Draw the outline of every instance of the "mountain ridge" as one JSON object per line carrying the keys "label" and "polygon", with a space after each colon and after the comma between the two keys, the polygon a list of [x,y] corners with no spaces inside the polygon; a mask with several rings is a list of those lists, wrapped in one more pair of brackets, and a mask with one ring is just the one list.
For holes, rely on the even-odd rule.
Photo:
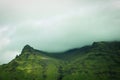
{"label": "mountain ridge", "polygon": [[20,55],[16,56],[17,57],[7,64],[1,65],[0,68],[0,80],[118,80],[120,79],[119,74],[120,76],[120,42],[118,41],[111,42],[107,42],[101,41],[103,42],[95,42],[91,45],[80,48],[73,49],[63,52],[56,54],[55,53],[51,54],[40,50],[35,49],[28,45],[25,45]]}

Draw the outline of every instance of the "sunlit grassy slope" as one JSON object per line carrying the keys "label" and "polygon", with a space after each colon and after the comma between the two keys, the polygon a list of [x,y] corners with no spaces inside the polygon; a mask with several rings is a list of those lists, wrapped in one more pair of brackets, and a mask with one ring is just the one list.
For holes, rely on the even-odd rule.
{"label": "sunlit grassy slope", "polygon": [[91,46],[87,46],[80,48],[75,49],[67,51],[63,53],[60,53],[52,54],[44,52],[34,49],[28,45],[25,46],[22,52],[19,56],[16,56],[16,58],[7,64],[1,65],[0,68],[0,80],[120,80],[120,42],[94,42]]}

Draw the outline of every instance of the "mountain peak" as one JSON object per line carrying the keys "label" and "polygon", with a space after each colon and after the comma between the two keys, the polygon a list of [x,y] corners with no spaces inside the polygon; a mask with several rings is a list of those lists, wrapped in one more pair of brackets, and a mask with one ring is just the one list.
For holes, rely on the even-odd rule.
{"label": "mountain peak", "polygon": [[30,46],[30,45],[26,44],[28,45],[25,45],[22,51],[22,53],[25,52],[30,52],[34,50],[35,49]]}
{"label": "mountain peak", "polygon": [[27,44],[23,47],[26,48],[31,48],[31,46]]}

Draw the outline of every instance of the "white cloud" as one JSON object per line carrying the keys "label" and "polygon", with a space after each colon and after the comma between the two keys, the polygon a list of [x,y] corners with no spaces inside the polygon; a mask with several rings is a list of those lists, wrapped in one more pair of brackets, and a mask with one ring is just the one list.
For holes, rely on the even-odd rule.
{"label": "white cloud", "polygon": [[113,7],[114,7],[118,9],[120,9],[120,0],[113,0],[111,3]]}
{"label": "white cloud", "polygon": [[[0,64],[7,63],[15,57],[18,53],[17,51],[11,51],[9,48],[9,47],[11,44],[10,34],[11,36],[14,30],[13,31],[12,26],[10,29],[10,26],[6,25],[1,25],[0,28]],[[11,33],[11,31],[12,31],[12,32]]]}
{"label": "white cloud", "polygon": [[0,50],[4,49],[5,47],[9,45],[10,41],[10,40],[7,35],[6,33],[9,31],[8,27],[5,26],[3,27],[4,26],[0,27]]}
{"label": "white cloud", "polygon": [[0,55],[3,57],[0,57],[0,64],[4,64],[7,63],[16,57],[16,55],[19,55],[19,52],[15,51],[6,51],[1,54]]}
{"label": "white cloud", "polygon": [[119,24],[120,26],[120,21],[119,0],[67,0],[0,0],[0,51],[0,55],[2,58],[0,61],[4,60],[8,57],[9,58],[7,55],[11,54],[12,58],[14,57],[14,54],[20,53],[24,45],[29,44],[34,47],[41,50],[54,52],[58,51],[62,51],[73,48],[78,47],[82,47],[82,46],[90,44],[95,41],[104,41],[120,40],[119,33],[120,29]]}

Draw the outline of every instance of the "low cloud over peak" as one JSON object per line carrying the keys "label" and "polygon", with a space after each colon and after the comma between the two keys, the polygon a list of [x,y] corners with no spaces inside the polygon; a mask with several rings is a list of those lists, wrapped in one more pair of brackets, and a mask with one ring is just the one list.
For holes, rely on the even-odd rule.
{"label": "low cloud over peak", "polygon": [[[109,41],[120,40],[119,33],[120,29],[119,24],[120,26],[120,13],[119,0],[90,0],[62,0],[58,1],[54,0],[43,0],[45,1],[39,0],[34,0],[36,1],[30,0],[20,0],[22,1],[16,0],[11,0],[13,1],[5,0],[1,0],[0,3],[0,39],[1,37],[0,44],[0,54],[3,58],[2,54],[10,52],[14,52],[14,53],[18,54],[25,44],[29,44],[34,47],[41,50],[51,52],[58,52],[67,50],[72,48],[81,47],[85,45],[88,45],[95,41]],[[8,56],[6,54],[6,57],[2,59],[0,57],[0,62],[4,62]]]}

